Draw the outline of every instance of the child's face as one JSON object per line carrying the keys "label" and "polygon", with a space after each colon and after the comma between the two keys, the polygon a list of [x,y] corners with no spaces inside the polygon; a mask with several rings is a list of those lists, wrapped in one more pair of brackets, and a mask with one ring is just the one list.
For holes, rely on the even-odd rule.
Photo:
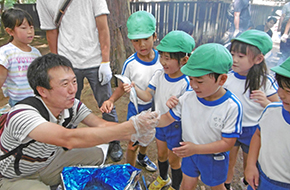
{"label": "child's face", "polygon": [[212,101],[217,99],[217,93],[222,85],[221,84],[221,77],[222,75],[219,76],[218,80],[214,80],[216,79],[212,76],[209,76],[208,74],[200,77],[189,77],[190,81],[190,85],[196,93],[196,94],[199,98],[203,98],[208,101]]}
{"label": "child's face", "polygon": [[233,59],[233,65],[232,67],[233,71],[237,73],[242,76],[247,76],[248,73],[251,68],[252,66],[253,68],[254,63],[251,61],[250,60],[249,56],[240,52],[235,51],[231,51],[231,52]]}
{"label": "child's face", "polygon": [[181,72],[180,69],[180,63],[179,65],[178,60],[174,59],[171,58],[169,53],[165,52],[164,52],[160,54],[160,62],[162,65],[164,69],[164,72],[170,76],[170,77],[174,77],[175,74],[179,74]]}
{"label": "child's face", "polygon": [[156,34],[155,37],[151,36],[148,38],[143,39],[139,39],[131,40],[132,43],[134,48],[138,55],[143,56],[148,56],[150,53],[153,47],[154,43],[154,42],[156,39]]}
{"label": "child's face", "polygon": [[15,28],[9,32],[8,32],[12,37],[13,35],[13,41],[11,42],[15,42],[19,44],[23,44],[27,45],[27,44],[31,43],[34,37],[34,29],[33,25],[29,26],[27,19],[24,19],[21,25],[19,26],[15,26]]}
{"label": "child's face", "polygon": [[278,89],[278,95],[280,98],[283,104],[284,109],[288,111],[289,113],[290,111],[290,89],[285,87],[284,88],[284,89],[280,87]]}

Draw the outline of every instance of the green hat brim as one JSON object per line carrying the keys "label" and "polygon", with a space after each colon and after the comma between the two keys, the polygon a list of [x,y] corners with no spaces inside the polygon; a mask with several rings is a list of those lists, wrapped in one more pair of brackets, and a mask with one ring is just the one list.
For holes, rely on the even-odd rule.
{"label": "green hat brim", "polygon": [[271,70],[278,74],[283,76],[288,77],[290,78],[290,71],[285,69],[286,68],[284,68],[280,66],[275,66],[277,67],[272,67]]}

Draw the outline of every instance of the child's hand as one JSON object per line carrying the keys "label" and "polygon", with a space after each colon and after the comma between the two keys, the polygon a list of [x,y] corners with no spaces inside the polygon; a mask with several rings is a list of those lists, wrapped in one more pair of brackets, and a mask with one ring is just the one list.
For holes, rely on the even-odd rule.
{"label": "child's hand", "polygon": [[100,111],[103,113],[110,113],[112,111],[114,104],[111,100],[108,100],[104,102],[100,108]]}
{"label": "child's hand", "polygon": [[131,84],[125,83],[123,83],[123,88],[126,93],[130,93],[132,87],[135,87],[135,83],[133,81]]}
{"label": "child's hand", "polygon": [[179,101],[179,100],[176,96],[172,96],[167,100],[166,104],[168,108],[169,107],[171,109],[177,106],[177,105]]}
{"label": "child's hand", "polygon": [[172,149],[173,153],[174,153],[179,157],[181,158],[190,156],[195,154],[195,149],[197,145],[191,142],[180,142],[181,147],[177,147]]}
{"label": "child's hand", "polygon": [[258,188],[259,182],[259,172],[256,166],[251,166],[247,165],[247,166],[244,173],[245,173],[245,176],[246,180],[249,184],[254,190]]}
{"label": "child's hand", "polygon": [[260,90],[253,90],[251,94],[250,95],[250,99],[251,99],[260,104],[263,108],[267,106],[270,102],[267,98],[265,94],[265,93]]}

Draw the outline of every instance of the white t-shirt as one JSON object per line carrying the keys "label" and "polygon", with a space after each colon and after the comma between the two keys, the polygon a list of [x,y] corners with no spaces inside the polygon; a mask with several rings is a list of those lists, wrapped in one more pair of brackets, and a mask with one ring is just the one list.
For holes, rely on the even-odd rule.
{"label": "white t-shirt", "polygon": [[240,102],[236,96],[229,91],[226,92],[222,97],[217,100],[213,101],[207,101],[204,99],[197,97],[195,91],[187,91],[179,98],[179,102],[177,106],[170,111],[171,116],[177,120],[181,120],[182,124],[182,139],[185,141],[192,142],[196,144],[206,144],[214,142],[222,139],[222,137],[229,138],[236,138],[240,136],[241,130],[242,106]]}
{"label": "white t-shirt", "polygon": [[155,91],[154,97],[155,109],[160,111],[162,115],[163,114],[169,111],[169,109],[166,105],[167,100],[172,96],[180,97],[186,91],[190,89],[191,89],[189,83],[189,78],[185,75],[183,75],[177,78],[170,78],[166,73],[165,74],[163,69],[161,69],[156,71],[152,77],[152,78],[149,83],[149,88]]}
{"label": "white t-shirt", "polygon": [[[159,56],[158,51],[157,51],[153,49],[155,53],[155,57],[151,62],[147,62],[143,61],[139,58],[138,57],[136,52],[132,55],[124,62],[121,74],[129,78],[131,80],[129,81],[134,81],[135,83],[140,89],[145,90],[148,86],[150,80],[155,71],[162,68],[162,66],[159,60]],[[145,102],[138,98],[138,104],[142,105],[146,105],[152,101],[146,102]],[[129,101],[134,102],[132,97],[131,96]]]}
{"label": "white t-shirt", "polygon": [[267,106],[262,114],[261,118],[259,122],[259,126],[261,134],[261,146],[258,161],[260,165],[262,170],[270,179],[290,184],[290,164],[289,160],[290,156],[290,120],[290,116],[289,112],[284,109],[281,102],[274,102]]}
{"label": "white t-shirt", "polygon": [[[246,76],[242,76],[237,73],[232,71],[228,74],[228,78],[223,87],[229,90],[237,96],[241,102],[243,106],[243,119],[242,123],[243,127],[250,127],[255,126],[258,124],[258,120],[261,114],[264,109],[260,104],[249,98],[251,94],[250,93],[248,89],[246,93],[244,93],[246,78]],[[258,90],[260,90],[265,93],[267,97],[271,96],[277,93],[277,83],[276,85],[275,80],[272,76],[268,75],[267,78],[265,87],[263,86]]]}
{"label": "white t-shirt", "polygon": [[[67,9],[63,17],[59,28],[58,45],[58,53],[66,57],[71,61],[74,68],[83,69],[91,68],[99,66],[102,60],[101,51],[98,36],[98,30],[97,30],[95,17],[105,14],[110,14],[105,0],[73,0]],[[37,0],[37,9],[39,16],[41,26],[40,26],[42,30],[51,30],[56,29],[55,21],[59,9],[64,1],[62,0]]]}
{"label": "white t-shirt", "polygon": [[[17,147],[18,145],[26,143],[33,140],[27,136],[31,131],[41,124],[47,122],[40,114],[37,109],[29,105],[23,104],[17,104],[10,110],[9,115],[7,121],[7,125],[4,130],[1,136],[1,148],[0,155],[4,154],[2,149],[11,150]],[[23,149],[23,155],[26,155],[19,161],[19,168],[22,173],[22,176],[26,176],[34,173],[38,171],[42,168],[46,166],[53,160],[55,156],[54,152],[56,152],[60,147],[53,145],[39,142],[35,141],[37,142],[32,143],[27,147]],[[88,116],[91,112],[88,108],[77,99],[76,98],[74,104],[72,108],[73,116],[70,123],[74,126],[77,126],[84,118]],[[9,178],[17,178],[20,177],[16,175],[14,169],[14,163],[15,157],[11,156],[1,161],[0,162],[0,170],[2,175]],[[69,110],[67,109],[62,112],[59,124],[61,125],[64,121],[64,119],[69,117]],[[57,120],[45,105],[47,109],[49,114],[50,122],[57,123]],[[38,97],[40,100],[42,99]]]}

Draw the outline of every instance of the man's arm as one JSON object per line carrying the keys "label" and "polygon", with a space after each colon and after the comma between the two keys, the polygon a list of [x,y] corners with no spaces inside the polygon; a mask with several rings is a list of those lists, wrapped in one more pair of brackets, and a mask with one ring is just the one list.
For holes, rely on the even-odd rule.
{"label": "man's arm", "polygon": [[102,62],[109,62],[110,60],[110,34],[107,19],[107,15],[101,15],[95,18],[96,22],[97,30],[98,28],[99,37],[99,41],[101,49],[102,55]]}
{"label": "man's arm", "polygon": [[[68,129],[54,123],[48,122],[43,123],[38,126],[29,133],[29,137],[37,141],[62,147],[65,147],[69,149],[77,148],[81,148],[92,147],[97,145],[106,143],[110,142],[114,140],[130,140],[132,134],[136,133],[136,132],[131,121],[127,121],[120,124],[114,124],[116,125],[109,124],[109,126],[104,127],[103,123],[98,127],[88,127],[72,129]],[[91,121],[87,121],[84,123],[90,123]],[[91,115],[87,117],[92,117]],[[95,120],[90,118],[90,120]]]}
{"label": "man's arm", "polygon": [[282,14],[279,20],[277,31],[281,31],[281,27],[283,22],[286,15],[284,14]]}
{"label": "man's arm", "polygon": [[57,49],[58,35],[58,29],[53,29],[55,30],[47,30],[46,32],[46,36],[49,47],[51,53],[55,53],[56,54],[58,53]]}

